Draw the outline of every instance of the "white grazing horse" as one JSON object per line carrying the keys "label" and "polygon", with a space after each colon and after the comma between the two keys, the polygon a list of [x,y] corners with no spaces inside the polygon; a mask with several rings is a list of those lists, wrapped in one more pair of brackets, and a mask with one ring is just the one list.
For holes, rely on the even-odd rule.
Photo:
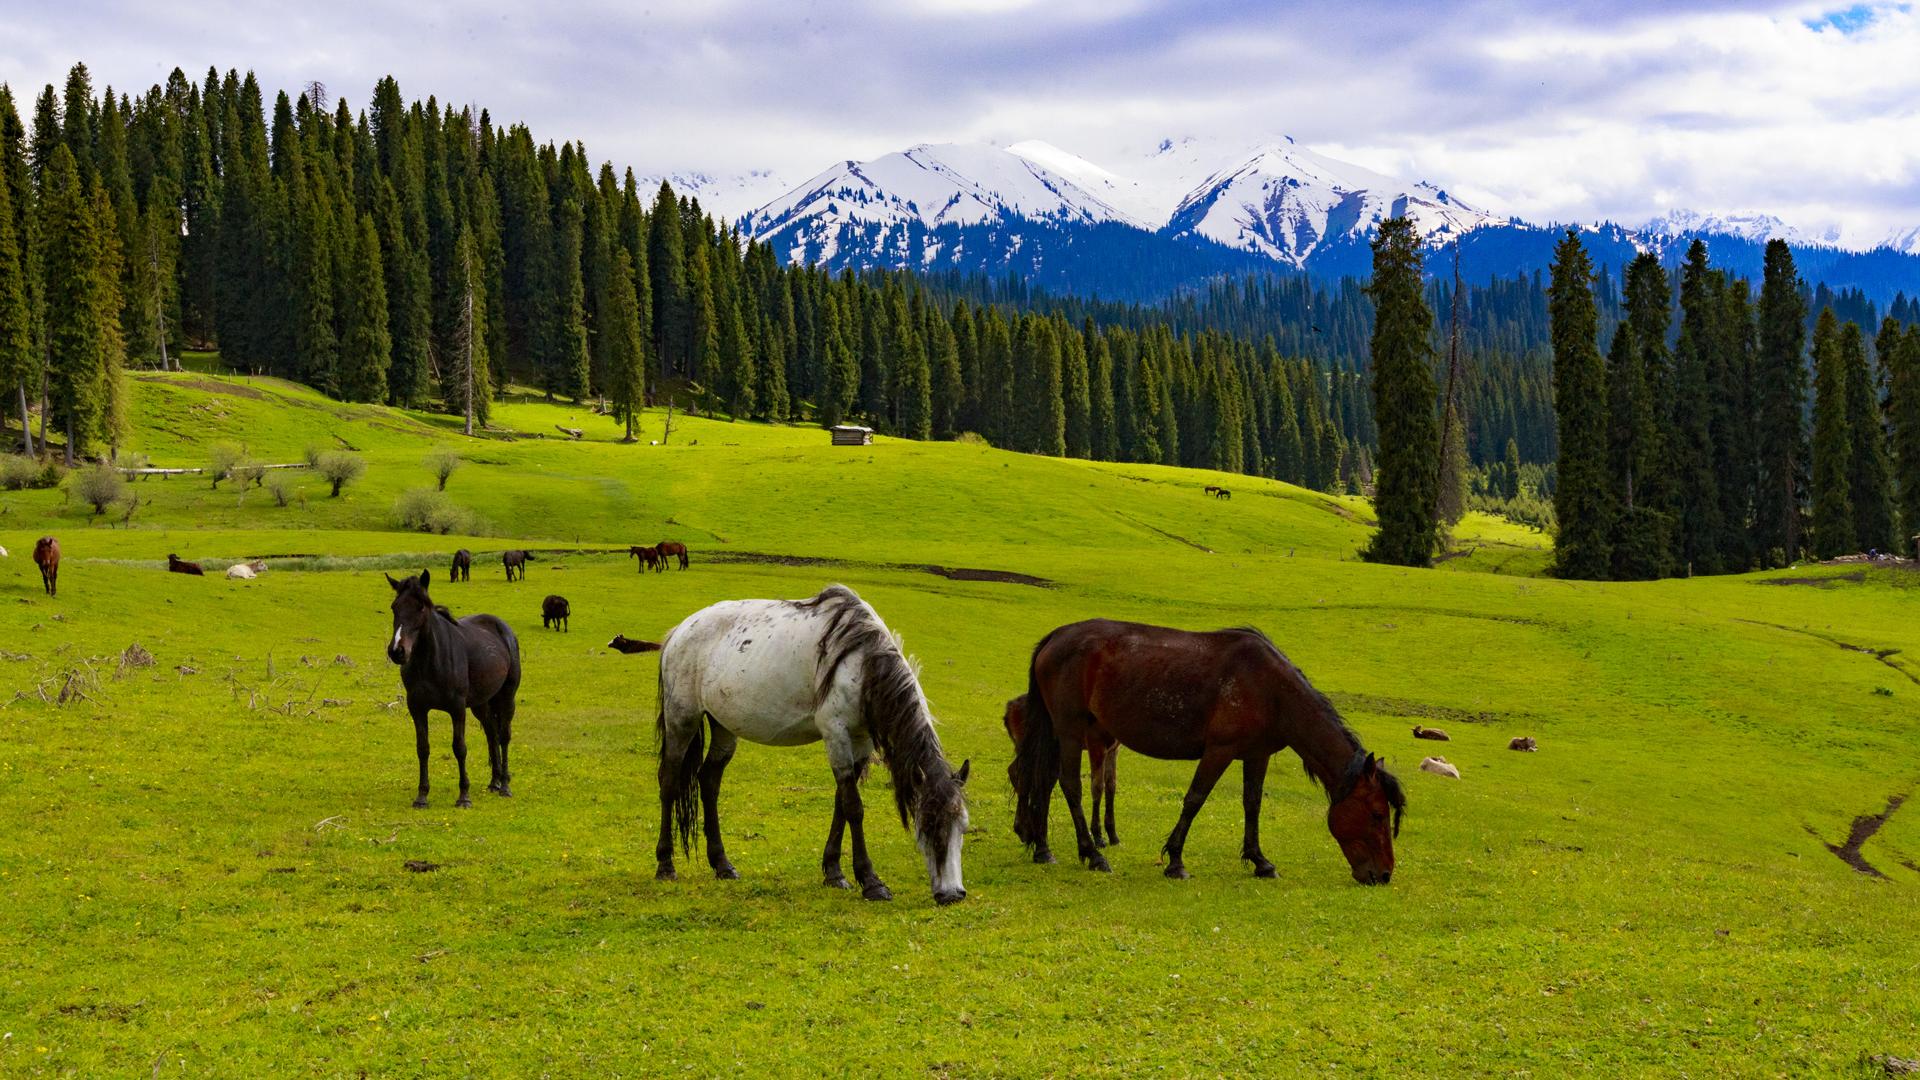
{"label": "white grazing horse", "polygon": [[[859,782],[876,744],[889,768],[902,823],[915,830],[936,902],[944,905],[964,898],[960,852],[968,821],[963,788],[971,763],[952,769],[944,756],[925,697],[897,641],[873,609],[848,588],[835,584],[809,600],[743,600],[722,602],[696,612],[670,631],[661,646],[659,713],[661,827],[656,852],[660,880],[675,880],[672,834],[677,825],[682,848],[690,853],[692,831],[703,810],[708,861],[719,879],[738,877],[722,846],[717,810],[720,782],[740,738],[771,746],[798,746],[824,740],[836,784],[834,815],[821,866],[828,886],[850,888],[839,866],[843,828],[852,833],[854,875],[868,900],[891,900],[891,893],[874,872],[865,846]],[[703,757],[704,721],[711,721],[712,740]]]}

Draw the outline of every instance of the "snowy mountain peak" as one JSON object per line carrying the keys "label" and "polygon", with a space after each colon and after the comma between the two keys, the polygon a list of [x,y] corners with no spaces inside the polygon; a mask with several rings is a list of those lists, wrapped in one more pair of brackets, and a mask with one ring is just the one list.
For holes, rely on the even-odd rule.
{"label": "snowy mountain peak", "polygon": [[1288,139],[1260,146],[1246,159],[1215,172],[1189,193],[1174,210],[1166,227],[1176,234],[1205,237],[1230,247],[1256,252],[1297,267],[1328,241],[1363,237],[1388,217],[1411,216],[1424,239],[1435,244],[1480,227],[1501,222],[1500,217],[1463,202],[1429,182],[1411,183],[1322,155]]}
{"label": "snowy mountain peak", "polygon": [[1674,238],[1701,235],[1727,235],[1761,243],[1778,238],[1800,246],[1838,246],[1842,240],[1838,230],[1806,231],[1789,225],[1776,216],[1754,212],[1710,214],[1688,209],[1674,209],[1648,222],[1642,231],[1655,236]]}

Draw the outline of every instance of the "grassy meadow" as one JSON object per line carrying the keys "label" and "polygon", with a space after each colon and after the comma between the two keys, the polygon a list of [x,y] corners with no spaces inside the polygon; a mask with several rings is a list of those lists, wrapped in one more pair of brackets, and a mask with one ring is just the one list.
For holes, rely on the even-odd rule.
{"label": "grassy meadow", "polygon": [[[1501,520],[1470,518],[1458,532],[1463,554],[1428,572],[1361,564],[1367,505],[1241,476],[1027,457],[961,443],[832,448],[820,430],[711,421],[649,413],[638,445],[591,410],[519,398],[498,407],[496,438],[465,439],[449,417],[335,403],[291,384],[192,373],[135,375],[128,445],[160,466],[200,466],[216,441],[243,442],[259,461],[296,462],[309,446],[360,450],[370,469],[338,499],[302,472],[291,504],[194,476],[136,482],[143,503],[123,526],[43,489],[0,496],[0,874],[0,1073],[11,1075],[1504,1075],[1872,1076],[1869,1054],[1920,1057],[1920,806],[1898,811],[1856,849],[1860,872],[1829,849],[1920,782],[1920,574],[1842,566],[1634,585],[1547,580],[1547,538]],[[1264,843],[1279,880],[1255,881],[1239,859],[1238,777],[1226,777],[1188,839],[1189,882],[1164,880],[1156,860],[1192,766],[1121,755],[1114,874],[1032,864],[1013,834],[1000,703],[1023,688],[1031,644],[1055,625],[1096,614],[1198,628],[1250,623],[1267,631],[1401,775],[1410,803],[1391,887],[1356,887],[1324,826],[1324,797],[1288,759],[1269,773]],[[875,864],[898,898],[879,905],[819,885],[833,791],[822,750],[741,747],[722,792],[722,823],[741,881],[712,881],[697,850],[675,885],[653,881],[655,658],[604,649],[615,632],[653,639],[697,607],[729,597],[808,595],[837,580],[869,599],[917,656],[951,758],[973,760],[966,902],[940,910],[876,772],[866,792]],[[455,613],[495,612],[519,631],[526,666],[514,739],[514,799],[486,796],[484,739],[471,729],[475,807],[459,811],[445,717],[433,718],[432,806],[415,812],[412,731],[385,651],[390,593],[380,574],[425,568]],[[394,499],[431,481],[421,459],[444,446],[464,456],[447,494],[479,521],[473,538],[396,531]],[[163,573],[167,552],[213,565],[265,556],[273,568],[250,583]],[[673,538],[692,548],[692,570],[639,576],[624,547]],[[66,549],[58,598],[44,597],[29,552],[50,531]],[[549,592],[572,599],[572,633],[542,632],[538,603]],[[506,583],[494,552],[523,545],[539,553],[524,583]],[[449,551],[477,552],[471,583],[443,581]],[[1417,770],[1436,751],[1460,767],[1459,781]],[[956,580],[941,569],[999,570],[1022,580]],[[1413,740],[1416,722],[1451,732],[1446,745]],[[1516,734],[1539,739],[1535,755],[1505,749]]]}

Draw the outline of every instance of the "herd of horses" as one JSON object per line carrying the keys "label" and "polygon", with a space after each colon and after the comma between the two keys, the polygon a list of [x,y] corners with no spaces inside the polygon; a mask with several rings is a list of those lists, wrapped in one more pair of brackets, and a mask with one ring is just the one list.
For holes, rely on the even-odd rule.
{"label": "herd of horses", "polygon": [[[1003,720],[1014,749],[1007,773],[1016,800],[1012,828],[1037,863],[1054,863],[1048,824],[1056,786],[1065,798],[1079,859],[1094,871],[1111,870],[1100,848],[1120,843],[1114,822],[1115,763],[1120,746],[1157,759],[1197,762],[1176,823],[1163,844],[1166,876],[1185,879],[1184,845],[1193,820],[1230,764],[1240,762],[1245,816],[1241,855],[1259,878],[1277,874],[1260,846],[1258,817],[1271,756],[1290,748],[1328,797],[1327,826],[1357,883],[1387,884],[1406,800],[1400,783],[1344,722],[1331,702],[1259,631],[1247,628],[1200,632],[1095,618],[1062,626],[1042,638],[1031,655],[1026,692],[1008,702]],[[805,600],[727,600],[693,612],[656,642],[616,636],[608,647],[625,654],[659,652],[657,735],[660,814],[656,878],[676,881],[675,848],[690,856],[696,829],[716,878],[739,877],[725,852],[718,807],[722,779],[741,739],[778,748],[824,742],[836,790],[821,865],[824,882],[879,901],[892,898],[867,853],[860,783],[876,754],[890,774],[896,811],[917,842],[936,904],[965,898],[960,852],[970,823],[965,793],[971,762],[953,767],[944,754],[915,668],[876,611],[850,589],[836,584]],[[469,805],[464,716],[471,709],[487,734],[495,793],[511,795],[508,751],[522,659],[507,623],[488,614],[457,618],[429,596],[430,573],[394,580],[389,657],[399,666],[416,732],[419,784],[415,807],[427,805],[427,714],[442,710],[451,716],[462,807]],[[1083,749],[1093,760],[1092,818],[1083,809],[1080,762]],[[842,868],[842,839],[852,842],[852,882]]]}

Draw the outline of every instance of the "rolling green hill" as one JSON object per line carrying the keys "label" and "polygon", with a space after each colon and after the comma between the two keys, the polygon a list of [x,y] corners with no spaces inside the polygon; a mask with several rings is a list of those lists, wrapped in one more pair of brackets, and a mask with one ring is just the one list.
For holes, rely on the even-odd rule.
{"label": "rolling green hill", "polygon": [[[130,527],[92,524],[57,491],[0,493],[0,776],[0,935],[10,963],[0,986],[0,1069],[10,1074],[922,1074],[1805,1075],[1864,1071],[1867,1054],[1920,1055],[1914,892],[1920,885],[1920,809],[1896,810],[1854,849],[1846,841],[1920,782],[1915,574],[1844,567],[1634,585],[1544,579],[1545,538],[1499,521],[1469,520],[1462,555],[1435,572],[1364,565],[1365,504],[1238,476],[1026,457],[970,445],[895,442],[834,449],[821,431],[676,418],[670,446],[653,412],[637,446],[585,409],[514,400],[495,419],[523,437],[461,438],[447,417],[337,404],[284,382],[139,375],[127,448],[163,466],[198,466],[225,439],[268,461],[297,461],[309,445],[360,449],[370,471],[336,501],[310,476],[293,506],[193,477],[144,480]],[[1218,789],[1186,846],[1191,882],[1164,880],[1155,859],[1192,768],[1121,755],[1114,875],[1032,865],[1011,832],[1000,703],[1021,689],[1031,643],[1056,624],[1097,614],[1195,627],[1250,623],[1267,631],[1404,778],[1411,803],[1391,887],[1357,888],[1324,828],[1324,798],[1290,765],[1268,775],[1267,847],[1280,879],[1257,882],[1239,861],[1234,777]],[[868,782],[875,862],[900,899],[875,906],[817,884],[832,788],[821,751],[744,747],[728,775],[721,815],[742,880],[653,882],[655,658],[605,650],[614,632],[654,638],[698,606],[732,596],[807,596],[835,580],[867,596],[917,656],[951,756],[975,761],[965,903],[936,910],[910,839],[887,815],[881,775]],[[527,673],[515,733],[516,795],[455,812],[445,719],[435,717],[432,808],[414,812],[411,733],[383,647],[390,628],[382,571],[425,567],[455,612],[498,612],[520,631]],[[442,445],[465,457],[447,492],[489,525],[474,538],[393,531],[394,498],[430,481],[421,458]],[[542,550],[525,584],[481,558],[469,585],[440,582],[447,551]],[[253,583],[161,573],[167,552],[210,561],[277,556]],[[694,549],[691,571],[638,576],[624,546],[672,537]],[[27,553],[46,531],[66,548],[59,598],[44,597]],[[538,600],[553,591],[573,600],[573,634],[541,632]],[[1460,781],[1417,770],[1437,750],[1461,768]],[[1448,729],[1446,745],[1412,740],[1413,723]],[[1505,750],[1522,733],[1540,740],[1535,755]]]}

